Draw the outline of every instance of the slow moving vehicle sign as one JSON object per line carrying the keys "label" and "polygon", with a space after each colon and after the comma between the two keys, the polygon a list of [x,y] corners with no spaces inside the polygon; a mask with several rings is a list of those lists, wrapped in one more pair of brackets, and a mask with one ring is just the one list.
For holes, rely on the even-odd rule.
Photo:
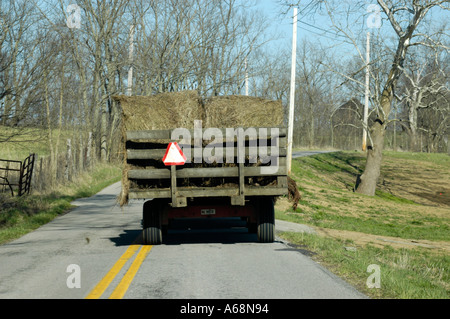
{"label": "slow moving vehicle sign", "polygon": [[180,165],[184,165],[186,161],[186,157],[179,146],[177,142],[170,142],[168,146],[165,154],[163,158],[163,163],[167,166]]}

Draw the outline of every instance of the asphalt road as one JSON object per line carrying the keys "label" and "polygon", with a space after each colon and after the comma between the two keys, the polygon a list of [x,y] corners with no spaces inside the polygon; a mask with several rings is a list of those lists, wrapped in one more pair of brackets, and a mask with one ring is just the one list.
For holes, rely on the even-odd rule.
{"label": "asphalt road", "polygon": [[[145,246],[140,243],[142,201],[135,201],[122,210],[117,206],[115,198],[120,190],[120,183],[111,186],[92,197],[75,201],[73,210],[17,240],[0,246],[0,298],[55,299],[152,298],[208,298],[294,299],[301,298],[366,298],[362,294],[309,258],[307,253],[293,248],[279,240],[269,244],[258,243],[255,234],[249,234],[240,219],[202,220],[177,221],[160,246]],[[288,230],[309,231],[308,227],[277,221],[277,230]]]}

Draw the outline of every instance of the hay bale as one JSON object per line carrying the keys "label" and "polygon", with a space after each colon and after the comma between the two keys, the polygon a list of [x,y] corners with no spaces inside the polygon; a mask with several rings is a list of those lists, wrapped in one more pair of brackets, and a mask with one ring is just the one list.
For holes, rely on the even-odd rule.
{"label": "hay bale", "polygon": [[172,129],[180,127],[189,128],[193,128],[194,120],[202,120],[204,115],[201,98],[196,91],[182,91],[178,92],[162,93],[151,96],[115,96],[114,99],[119,102],[122,110],[122,123],[125,131],[142,130]]}
{"label": "hay bale", "polygon": [[292,207],[294,211],[297,209],[299,201],[301,200],[301,196],[298,189],[296,182],[292,178],[288,176],[287,178],[288,180],[288,196],[289,200],[293,203]]}
{"label": "hay bale", "polygon": [[203,125],[205,127],[266,127],[281,126],[283,123],[283,109],[281,101],[276,101],[264,99],[256,97],[244,96],[215,96],[205,100],[204,104],[205,108],[205,119]]}
{"label": "hay bale", "polygon": [[182,91],[180,92],[162,93],[151,96],[115,96],[114,99],[119,102],[122,109],[124,129],[128,131],[135,130],[170,129],[181,127],[190,129],[194,127],[194,120],[203,120],[203,128],[214,127],[262,127],[281,126],[283,122],[283,109],[281,101],[276,101],[247,96],[217,96],[208,98],[203,101],[196,91]]}
{"label": "hay bale", "polygon": [[[122,136],[120,145],[123,155],[124,165],[122,173],[122,191],[118,197],[118,201],[121,207],[128,203],[128,196],[130,185],[130,181],[128,178],[128,172],[133,166],[129,165],[127,160],[125,144],[126,143],[126,131],[171,129],[180,127],[189,128],[194,128],[194,120],[202,120],[204,116],[202,101],[197,91],[183,91],[179,92],[162,93],[151,96],[113,96],[114,100],[119,103],[120,108],[122,112],[121,125]],[[165,143],[168,141],[162,141],[154,140],[153,143]]]}

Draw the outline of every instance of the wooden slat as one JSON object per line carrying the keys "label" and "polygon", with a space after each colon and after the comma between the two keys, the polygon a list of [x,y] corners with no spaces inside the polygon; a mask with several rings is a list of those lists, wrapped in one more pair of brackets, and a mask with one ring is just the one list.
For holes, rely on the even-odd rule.
{"label": "wooden slat", "polygon": [[[239,188],[237,186],[232,188],[230,187],[225,188],[205,187],[191,188],[181,187],[177,188],[177,196],[184,197],[230,197],[239,195]],[[140,190],[130,189],[129,194],[129,199],[140,199],[163,198],[172,198],[170,188],[165,189],[154,189]],[[245,196],[277,196],[286,195],[288,192],[287,188],[283,187],[267,187],[247,186],[245,189]]]}
{"label": "wooden slat", "polygon": [[127,131],[126,133],[127,141],[145,139],[145,140],[158,139],[165,139],[170,140],[171,136],[171,130],[143,130],[141,131]]}
{"label": "wooden slat", "polygon": [[[275,152],[272,152],[272,148],[269,146],[260,147],[256,146],[258,147],[246,147],[244,148],[245,154],[244,156],[253,155],[257,154],[258,158],[262,153],[265,157],[266,155],[270,156],[273,154],[283,157],[287,156],[287,151],[286,147],[280,147],[275,150]],[[238,152],[239,148],[235,147],[233,149],[233,157],[238,157]],[[228,154],[227,153],[227,149],[225,146],[222,151],[223,158],[226,158]],[[216,149],[212,147],[211,154],[213,157],[216,153]]]}
{"label": "wooden slat", "polygon": [[287,167],[286,165],[282,166],[278,166],[278,168],[274,166],[274,167],[267,166],[261,167],[246,167],[244,168],[244,172],[245,176],[251,176],[249,177],[260,176],[279,176],[286,175],[287,173]]}
{"label": "wooden slat", "polygon": [[[216,168],[189,168],[177,170],[177,178],[186,178],[229,177],[239,177],[239,171],[238,167],[218,167]],[[165,179],[170,179],[170,172],[166,169],[144,169],[140,170],[128,170],[128,178],[136,180]],[[278,166],[278,170],[274,167],[244,167],[244,175],[249,177],[264,176],[286,176],[287,167],[285,166]]]}
{"label": "wooden slat", "polygon": [[179,188],[179,195],[185,197],[216,197],[233,196],[237,196],[238,194],[238,188],[214,188],[210,187],[210,188],[206,187],[202,188],[197,187],[195,188]]}
{"label": "wooden slat", "polygon": [[[166,150],[164,149],[143,149],[145,150],[137,149],[127,149],[127,159],[130,160],[146,160],[144,159],[160,160],[164,157]],[[246,147],[245,150],[245,156],[249,156],[249,154],[259,156],[261,153],[265,155],[271,156],[272,152],[271,147],[257,147],[253,149]],[[227,150],[225,147],[222,152],[222,158],[225,159],[229,156],[238,157],[238,149],[233,147],[233,153],[227,154]],[[284,147],[277,149],[274,154],[284,158],[287,154],[287,149]],[[192,148],[190,156],[192,162],[194,158],[194,151]],[[216,152],[216,148],[211,151],[211,156],[215,156]],[[188,156],[189,155],[187,150],[184,150],[184,154]]]}
{"label": "wooden slat", "polygon": [[164,149],[152,149],[136,150],[128,149],[127,152],[127,159],[131,160],[142,159],[161,159],[164,157],[166,150]]}
{"label": "wooden slat", "polygon": [[[203,188],[199,187],[195,188],[183,188],[179,187],[181,188],[177,188],[177,195],[184,197],[217,197],[238,196],[238,188]],[[172,197],[170,189],[160,189],[138,190],[130,189],[129,194],[129,199],[158,198],[170,198]]]}
{"label": "wooden slat", "polygon": [[130,189],[129,192],[129,198],[132,199],[142,199],[163,198],[171,198],[171,193],[170,188],[167,188],[163,189],[156,189],[140,190]]}
{"label": "wooden slat", "polygon": [[142,180],[151,179],[166,179],[170,178],[170,171],[166,169],[139,169],[137,170],[129,170],[127,174],[128,174],[128,179]]}
{"label": "wooden slat", "polygon": [[[240,162],[238,165],[239,177],[239,194],[237,197],[233,197],[232,200],[232,204],[235,205],[245,206],[245,193],[244,195],[245,189],[245,180],[244,163]],[[240,158],[246,156],[243,154],[241,154],[241,152],[245,152],[245,148],[237,148],[237,157]],[[239,139],[239,134],[238,137]]]}
{"label": "wooden slat", "polygon": [[[150,140],[154,139],[167,140],[171,140],[172,130],[142,130],[138,131],[127,131],[126,134],[127,141],[136,140]],[[287,127],[272,127],[279,129],[278,137],[285,137],[287,134]],[[271,138],[272,128],[268,127],[262,128],[259,127],[255,129],[258,135],[261,129],[266,129],[267,131],[268,138]],[[226,128],[219,128],[220,132],[225,140],[226,134]],[[194,138],[194,129],[188,129],[191,138]],[[203,134],[208,128],[203,128],[202,130]],[[248,136],[245,136],[245,139],[248,140]],[[245,132],[248,128],[244,128]],[[186,138],[189,136],[185,136]]]}

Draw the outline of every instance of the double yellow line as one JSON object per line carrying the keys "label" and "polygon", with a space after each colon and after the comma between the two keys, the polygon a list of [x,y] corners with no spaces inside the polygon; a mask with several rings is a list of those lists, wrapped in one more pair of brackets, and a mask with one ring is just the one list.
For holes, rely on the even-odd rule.
{"label": "double yellow line", "polygon": [[140,245],[131,245],[115,264],[105,276],[87,296],[86,299],[99,299],[123,267],[135,254],[139,249],[139,252],[124,276],[118,285],[114,290],[109,297],[109,299],[121,299],[125,294],[134,277],[139,269],[142,263],[152,248],[154,246]]}

